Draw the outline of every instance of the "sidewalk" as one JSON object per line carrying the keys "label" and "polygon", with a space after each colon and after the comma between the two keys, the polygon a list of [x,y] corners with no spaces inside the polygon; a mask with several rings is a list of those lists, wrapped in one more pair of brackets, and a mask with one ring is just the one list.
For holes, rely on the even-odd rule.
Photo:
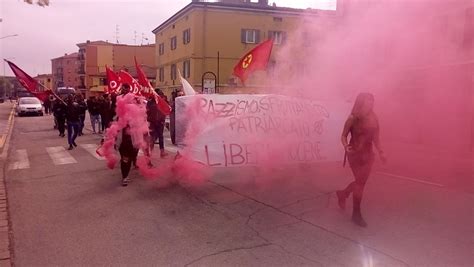
{"label": "sidewalk", "polygon": [[9,105],[11,110],[7,122],[3,126],[0,133],[0,147],[1,151],[0,159],[2,162],[0,165],[0,267],[12,265],[12,254],[13,254],[10,243],[11,227],[8,208],[8,202],[6,188],[5,178],[4,174],[5,174],[6,161],[8,153],[9,145],[9,141],[13,127],[14,123],[14,113],[15,103],[4,102],[4,105]]}

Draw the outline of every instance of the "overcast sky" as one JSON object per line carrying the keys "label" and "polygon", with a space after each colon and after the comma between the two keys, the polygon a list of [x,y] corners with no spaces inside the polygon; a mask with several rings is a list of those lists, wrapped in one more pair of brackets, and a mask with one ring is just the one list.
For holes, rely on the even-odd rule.
{"label": "overcast sky", "polygon": [[[75,44],[90,40],[101,40],[116,41],[116,25],[119,25],[119,42],[129,44],[154,43],[154,37],[151,31],[165,20],[192,1],[190,0],[55,0],[50,0],[51,4],[48,8],[27,4],[22,0],[0,0],[0,38],[10,35],[17,34],[19,36],[0,39],[0,58],[10,59],[31,75],[51,73],[51,59],[67,53],[77,52],[78,48]],[[277,6],[301,8],[335,9],[335,0],[269,0],[270,3],[276,2]],[[10,69],[3,64],[0,76],[6,71],[6,75],[12,75]],[[149,40],[142,39],[142,34]]]}

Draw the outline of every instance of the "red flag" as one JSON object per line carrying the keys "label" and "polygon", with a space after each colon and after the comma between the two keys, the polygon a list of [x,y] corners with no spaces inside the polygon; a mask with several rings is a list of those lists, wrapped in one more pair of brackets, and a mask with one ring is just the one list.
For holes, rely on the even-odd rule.
{"label": "red flag", "polygon": [[18,80],[23,87],[36,97],[43,101],[45,101],[51,92],[51,90],[47,88],[47,90],[39,90],[40,85],[37,80],[36,80],[30,76],[13,63],[7,60],[5,60],[9,65]]}
{"label": "red flag", "polygon": [[106,67],[106,73],[108,89],[108,93],[119,93],[119,90],[121,85],[120,80],[117,74],[111,69],[107,66]]}
{"label": "red flag", "polygon": [[169,104],[153,90],[153,88],[147,78],[145,74],[138,64],[135,56],[135,64],[137,72],[138,78],[138,82],[142,87],[142,95],[147,96],[151,96],[153,95],[157,104],[157,108],[164,114],[166,115],[170,115],[171,113],[171,108]]}
{"label": "red flag", "polygon": [[132,77],[129,73],[123,70],[122,69],[119,73],[118,77],[119,77],[121,84],[129,84],[131,88],[131,93],[139,95],[140,93],[140,86],[137,80]]}
{"label": "red flag", "polygon": [[142,87],[151,88],[153,88],[152,87],[145,74],[138,64],[138,63],[135,56],[135,64],[138,77],[138,82]]}
{"label": "red flag", "polygon": [[238,77],[239,77],[243,84],[250,74],[257,70],[262,70],[266,69],[271,53],[273,45],[273,39],[270,39],[260,44],[253,49],[242,57],[234,68],[233,74]]}
{"label": "red flag", "polygon": [[155,100],[159,100],[157,102],[157,108],[165,115],[170,115],[171,113],[171,109],[170,105],[160,96],[158,94],[155,98]]}

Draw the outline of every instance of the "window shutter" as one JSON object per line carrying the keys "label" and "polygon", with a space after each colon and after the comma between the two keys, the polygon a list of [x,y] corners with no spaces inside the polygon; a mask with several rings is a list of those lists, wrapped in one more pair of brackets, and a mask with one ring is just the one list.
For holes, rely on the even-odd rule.
{"label": "window shutter", "polygon": [[183,31],[183,44],[186,44],[186,31],[187,30]]}
{"label": "window shutter", "polygon": [[246,29],[241,29],[241,41],[242,43],[246,43]]}
{"label": "window shutter", "polygon": [[273,37],[273,31],[268,31],[268,39],[272,39]]}
{"label": "window shutter", "polygon": [[188,31],[188,36],[187,39],[188,37],[187,43],[190,43],[191,37],[191,30],[190,29],[186,30]]}
{"label": "window shutter", "polygon": [[286,32],[282,32],[282,42],[280,43],[285,44],[286,43],[287,37],[287,33]]}
{"label": "window shutter", "polygon": [[257,44],[260,43],[260,30],[255,30],[256,32],[255,44],[256,42]]}

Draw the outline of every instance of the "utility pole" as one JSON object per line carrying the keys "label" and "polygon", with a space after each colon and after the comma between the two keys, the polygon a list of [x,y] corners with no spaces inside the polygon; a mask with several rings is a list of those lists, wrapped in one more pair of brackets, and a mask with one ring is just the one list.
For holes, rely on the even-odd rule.
{"label": "utility pole", "polygon": [[119,26],[117,23],[116,28],[115,35],[116,43],[119,44]]}

